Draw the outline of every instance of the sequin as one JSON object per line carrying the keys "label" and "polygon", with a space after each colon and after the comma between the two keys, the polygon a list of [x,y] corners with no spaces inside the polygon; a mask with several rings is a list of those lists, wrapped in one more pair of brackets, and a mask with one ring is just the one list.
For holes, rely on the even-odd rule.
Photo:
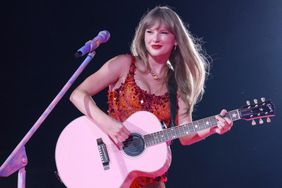
{"label": "sequin", "polygon": [[112,91],[108,89],[108,107],[109,115],[114,118],[118,120],[122,121],[126,120],[129,116],[135,112],[143,110],[148,111],[156,115],[160,121],[164,121],[168,125],[170,120],[170,116],[169,97],[168,92],[163,95],[159,96],[152,94],[150,94],[146,91],[140,88],[136,83],[134,77],[135,72],[136,68],[135,63],[135,59],[136,58],[132,57],[132,61],[129,72],[124,83],[122,83],[120,87]]}
{"label": "sequin", "polygon": [[[169,94],[165,93],[164,95],[159,96],[153,95],[155,94],[150,94],[146,91],[141,89],[136,83],[134,77],[135,72],[136,68],[135,63],[135,59],[136,58],[132,57],[132,61],[129,72],[125,81],[120,87],[112,91],[108,89],[108,114],[112,117],[120,121],[125,121],[129,116],[135,112],[143,110],[148,111],[156,115],[160,121],[164,122],[167,126],[169,125],[170,117]],[[139,177],[134,180],[130,188],[140,187],[140,185],[145,185],[152,182],[157,181],[166,181],[166,174],[155,179],[146,177]]]}

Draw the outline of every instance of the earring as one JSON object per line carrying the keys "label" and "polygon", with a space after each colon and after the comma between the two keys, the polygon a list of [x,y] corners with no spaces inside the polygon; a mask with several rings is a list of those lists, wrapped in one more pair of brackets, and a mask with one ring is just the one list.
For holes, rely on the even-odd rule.
{"label": "earring", "polygon": [[175,51],[177,47],[177,44],[174,45],[174,50],[172,51]]}
{"label": "earring", "polygon": [[168,68],[172,70],[173,72],[174,70],[174,69],[170,61],[168,59],[167,64]]}

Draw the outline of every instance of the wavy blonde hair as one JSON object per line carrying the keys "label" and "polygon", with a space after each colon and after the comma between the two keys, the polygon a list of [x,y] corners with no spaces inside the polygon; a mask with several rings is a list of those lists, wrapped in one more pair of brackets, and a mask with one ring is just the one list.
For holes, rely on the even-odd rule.
{"label": "wavy blonde hair", "polygon": [[147,57],[147,51],[145,45],[144,38],[145,30],[150,27],[157,23],[165,24],[170,31],[174,34],[176,41],[177,45],[170,55],[169,60],[174,68],[175,74],[175,79],[178,87],[178,91],[182,100],[186,103],[188,107],[187,111],[190,115],[193,112],[194,106],[198,101],[200,101],[204,92],[204,86],[206,77],[208,73],[209,68],[207,58],[205,57],[201,46],[184,25],[183,22],[176,12],[166,6],[158,6],[153,9],[144,15],[136,28],[135,35],[132,42],[131,47],[131,53],[143,62],[144,62],[148,70],[149,68]]}

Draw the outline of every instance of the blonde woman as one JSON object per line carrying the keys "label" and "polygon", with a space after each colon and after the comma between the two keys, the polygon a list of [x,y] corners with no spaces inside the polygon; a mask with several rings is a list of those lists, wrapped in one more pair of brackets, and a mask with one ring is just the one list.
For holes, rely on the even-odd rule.
{"label": "blonde woman", "polygon": [[[200,100],[203,93],[208,64],[205,57],[201,52],[201,47],[196,42],[185,26],[176,12],[166,6],[154,8],[144,15],[136,29],[135,35],[131,47],[131,54],[125,55],[120,55],[111,59],[104,64],[98,71],[91,75],[76,88],[71,95],[70,99],[77,108],[84,114],[90,117],[112,140],[119,147],[128,137],[130,133],[126,127],[121,123],[135,112],[143,110],[151,112],[161,121],[170,124],[170,102],[168,89],[170,80],[173,80],[172,84],[177,87],[176,95],[177,97],[175,119],[176,125],[192,122],[192,114],[194,105]],[[227,110],[222,110],[219,116],[216,117],[218,121],[217,126],[200,131],[180,138],[181,145],[189,145],[201,140],[215,133],[222,134],[231,129],[232,125],[232,121],[224,116]],[[138,177],[134,180],[130,187],[165,187],[166,178],[165,174],[156,178]],[[108,86],[108,113],[103,112],[95,103],[91,97],[96,94]]]}

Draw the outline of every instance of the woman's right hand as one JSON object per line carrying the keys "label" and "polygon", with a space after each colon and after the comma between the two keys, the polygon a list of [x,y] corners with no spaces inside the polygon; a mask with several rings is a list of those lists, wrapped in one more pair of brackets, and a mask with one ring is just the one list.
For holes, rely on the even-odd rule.
{"label": "woman's right hand", "polygon": [[111,120],[113,120],[112,123],[108,124],[104,126],[106,134],[109,136],[119,149],[121,149],[123,145],[123,143],[130,135],[130,133],[128,129],[120,122],[114,119]]}
{"label": "woman's right hand", "polygon": [[120,82],[118,80],[123,78],[129,70],[131,63],[132,57],[129,55],[121,55],[113,58],[105,63],[98,71],[91,75],[80,84],[71,94],[70,99],[75,106],[84,114],[92,119],[95,123],[98,126],[105,132],[118,147],[122,148],[122,142],[126,140],[130,134],[130,133],[122,123],[118,121],[111,117],[99,108],[96,104],[92,97],[102,90],[106,88],[106,87],[113,88],[116,82]]}

